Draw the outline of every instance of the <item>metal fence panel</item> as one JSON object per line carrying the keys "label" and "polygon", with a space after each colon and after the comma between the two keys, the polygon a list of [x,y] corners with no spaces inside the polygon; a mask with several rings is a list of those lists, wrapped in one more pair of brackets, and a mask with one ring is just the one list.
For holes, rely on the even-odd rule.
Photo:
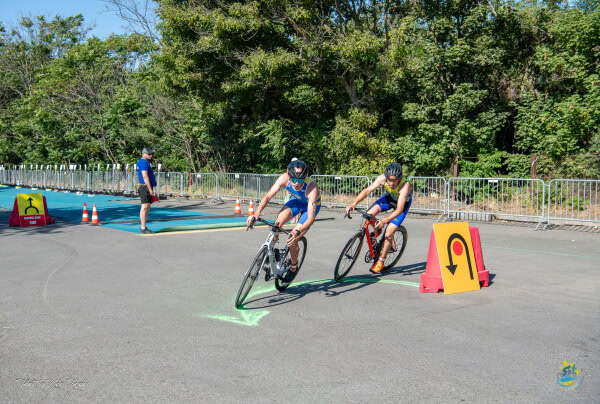
{"label": "metal fence panel", "polygon": [[227,198],[234,199],[238,197],[243,201],[248,197],[256,198],[258,193],[257,177],[251,174],[235,173],[227,173],[219,172],[215,174],[217,178],[217,193],[219,198]]}
{"label": "metal fence panel", "polygon": [[550,181],[548,188],[547,211],[547,222],[549,225],[551,221],[583,222],[593,224],[598,227],[600,223],[600,202],[599,198],[600,188],[600,180],[558,179]]}
{"label": "metal fence panel", "polygon": [[209,197],[218,198],[217,187],[217,175],[214,173],[185,173],[183,180],[184,181],[183,194],[185,196]]}
{"label": "metal fence panel", "polygon": [[[425,177],[411,176],[406,179],[411,184],[412,202],[410,212],[436,213],[442,215],[446,213],[447,205],[447,181],[441,177]],[[387,192],[384,187],[378,187],[371,195],[371,203],[382,197]],[[371,183],[375,181],[378,176],[375,176],[370,179]]]}
{"label": "metal fence panel", "polygon": [[407,181],[411,184],[412,202],[410,210],[415,211],[429,213],[434,213],[442,215],[446,212],[447,200],[447,181],[441,177],[409,177]]}
{"label": "metal fence panel", "polygon": [[[453,178],[449,180],[439,177],[407,177],[411,184],[413,200],[411,210],[419,212],[444,214],[448,216],[475,220],[479,218],[464,216],[469,214],[482,215],[490,220],[493,216],[510,219],[523,218],[540,222],[566,222],[600,224],[600,180],[554,179],[546,186],[542,180],[532,179],[497,178]],[[28,165],[0,165],[0,184],[78,191],[137,194],[137,174],[135,165],[127,165],[123,171],[118,164],[93,167],[89,172],[87,166],[63,165]],[[195,173],[163,172],[157,171],[157,194],[168,194],[180,197],[184,195],[234,199],[239,196],[244,202],[250,199],[261,200],[281,174],[220,173]],[[376,179],[362,176],[313,175],[312,179],[319,185],[323,206],[342,207],[351,203],[361,191]],[[380,187],[361,203],[361,207],[367,207],[377,198],[385,193],[385,189]],[[285,189],[281,189],[271,200],[282,203],[287,195]]]}
{"label": "metal fence panel", "polygon": [[[344,207],[351,204],[359,193],[370,184],[369,178],[365,176],[351,176],[319,175],[310,176],[317,184],[321,193],[322,205],[330,207]],[[369,206],[370,198],[366,198],[358,207],[365,208]]]}
{"label": "metal fence panel", "polygon": [[103,171],[95,170],[97,171],[93,171],[89,172],[89,191],[91,192],[95,192],[99,193],[104,191],[104,185],[105,181],[104,177],[104,173]]}
{"label": "metal fence panel", "polygon": [[474,214],[487,215],[488,220],[492,220],[492,215],[507,218],[534,218],[540,223],[544,220],[545,212],[545,185],[542,180],[532,179],[492,178],[452,178],[448,181],[447,192],[447,213],[449,218],[452,214],[459,218],[467,218],[464,214]]}
{"label": "metal fence panel", "polygon": [[137,187],[138,179],[136,168],[135,163],[131,169],[126,166],[124,183],[124,194],[131,195],[137,195],[138,191]]}
{"label": "metal fence panel", "polygon": [[180,172],[160,172],[158,173],[159,194],[166,195],[183,196],[183,181],[184,175]]}
{"label": "metal fence panel", "polygon": [[[258,195],[257,200],[259,200],[267,194],[267,193],[275,183],[281,174],[261,174],[257,180],[258,184]],[[281,188],[269,201],[283,204],[285,200],[287,193],[286,188]]]}
{"label": "metal fence panel", "polygon": [[259,175],[255,174],[239,173],[225,173],[220,172],[215,173],[217,177],[218,195],[219,198],[225,198],[234,199],[238,197],[243,201],[251,198],[255,199],[259,199]]}

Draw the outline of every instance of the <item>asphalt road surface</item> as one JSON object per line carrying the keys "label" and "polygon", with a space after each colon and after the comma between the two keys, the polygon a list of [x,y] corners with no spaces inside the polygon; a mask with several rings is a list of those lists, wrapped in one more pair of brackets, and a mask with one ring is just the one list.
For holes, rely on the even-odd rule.
{"label": "asphalt road surface", "polygon": [[[420,275],[425,271],[430,234],[436,218],[411,216],[404,221],[409,235],[407,249],[398,264],[390,273],[376,277],[368,272],[368,264],[358,261],[343,284],[332,281],[334,265],[345,242],[360,224],[358,217],[345,221],[341,213],[323,210],[308,236],[308,254],[295,284],[282,294],[260,278],[255,284],[245,310],[234,309],[234,299],[243,275],[268,233],[265,227],[249,231],[233,229],[147,236],[107,228],[63,222],[44,228],[8,228],[8,211],[0,211],[0,402],[245,402],[299,402],[521,402],[525,403],[598,402],[600,391],[600,234],[569,231],[536,231],[530,226],[471,223],[479,227],[485,264],[493,279],[490,286],[479,291],[449,295],[419,292]],[[577,390],[562,389],[556,381],[564,361],[574,364],[580,371]],[[233,213],[233,205],[197,201],[166,204],[216,214]],[[269,207],[267,218],[273,218],[278,207]]]}

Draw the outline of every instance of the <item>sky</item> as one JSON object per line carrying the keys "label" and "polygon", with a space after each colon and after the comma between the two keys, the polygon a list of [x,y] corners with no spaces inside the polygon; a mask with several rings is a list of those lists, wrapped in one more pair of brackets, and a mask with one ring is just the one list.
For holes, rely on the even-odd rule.
{"label": "sky", "polygon": [[99,0],[0,0],[0,19],[5,27],[16,25],[21,16],[33,16],[44,15],[50,20],[57,15],[64,17],[83,14],[86,26],[96,26],[87,36],[95,36],[104,39],[113,33],[118,34],[123,34],[127,31],[122,27],[126,24],[112,12],[106,12],[107,4]]}

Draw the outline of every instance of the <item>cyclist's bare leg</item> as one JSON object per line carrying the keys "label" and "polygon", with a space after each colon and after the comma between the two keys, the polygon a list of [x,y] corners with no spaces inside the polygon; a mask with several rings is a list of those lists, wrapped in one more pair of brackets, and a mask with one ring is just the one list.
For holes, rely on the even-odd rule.
{"label": "cyclist's bare leg", "polygon": [[381,214],[381,207],[377,204],[375,204],[369,209],[367,213],[372,214],[370,215],[377,216],[380,212]]}
{"label": "cyclist's bare leg", "polygon": [[277,218],[275,222],[276,225],[281,226],[285,225],[286,223],[292,219],[292,209],[286,206],[283,206],[278,214]]}
{"label": "cyclist's bare leg", "polygon": [[[275,221],[275,224],[281,226],[285,225],[287,222],[291,220],[292,216],[292,211],[289,207],[284,205],[280,210],[277,217]],[[276,235],[275,238],[275,242],[277,242],[280,236]]]}
{"label": "cyclist's bare leg", "polygon": [[[305,235],[308,230],[305,231],[300,233],[298,237],[295,242],[291,245],[289,247],[291,259],[291,262],[294,266],[297,262],[297,260],[299,253],[300,248],[299,248],[297,240],[303,236]],[[297,230],[300,231],[301,224],[297,224],[294,228],[293,231]]]}
{"label": "cyclist's bare leg", "polygon": [[391,247],[393,242],[394,234],[398,229],[398,226],[392,223],[389,223],[386,230],[384,244],[380,253],[380,259],[384,260]]}

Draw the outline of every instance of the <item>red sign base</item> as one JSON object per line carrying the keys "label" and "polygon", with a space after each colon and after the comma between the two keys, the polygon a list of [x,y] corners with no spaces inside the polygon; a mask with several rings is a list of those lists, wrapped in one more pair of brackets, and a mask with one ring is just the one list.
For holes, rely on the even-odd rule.
{"label": "red sign base", "polygon": [[18,203],[16,197],[14,203],[13,210],[9,219],[9,226],[14,227],[40,226],[55,223],[54,219],[49,215],[45,196],[43,196],[43,199],[45,215],[37,215],[19,216]]}
{"label": "red sign base", "polygon": [[[428,256],[425,273],[421,274],[420,293],[436,293],[444,290],[441,272],[434,231],[432,229]],[[479,231],[477,227],[469,227],[477,269],[478,277],[481,287],[489,287],[489,273],[484,264]]]}

